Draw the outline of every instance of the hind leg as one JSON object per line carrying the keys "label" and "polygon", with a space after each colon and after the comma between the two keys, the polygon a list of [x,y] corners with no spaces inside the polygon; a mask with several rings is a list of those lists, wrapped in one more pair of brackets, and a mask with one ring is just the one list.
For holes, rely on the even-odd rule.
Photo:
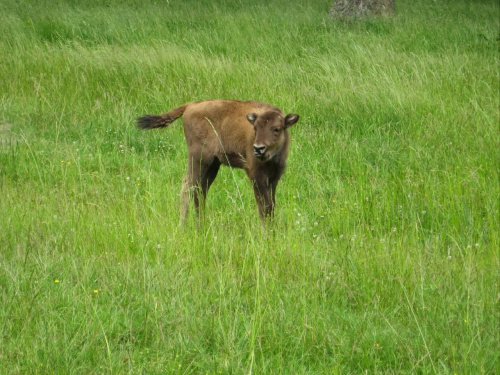
{"label": "hind leg", "polygon": [[189,177],[190,176],[186,175],[183,180],[181,192],[181,204],[180,223],[181,225],[185,223],[187,219],[189,212],[189,207],[191,199],[191,195],[189,189]]}
{"label": "hind leg", "polygon": [[219,161],[214,159],[210,162],[204,159],[200,164],[200,179],[199,184],[196,185],[196,188],[193,192],[193,196],[198,218],[199,219],[204,216],[205,208],[205,203],[208,191],[217,176],[220,165]]}
{"label": "hind leg", "polygon": [[198,217],[200,216],[204,206],[204,202],[209,188],[215,179],[217,175],[220,165],[220,163],[212,157],[204,159],[200,153],[190,152],[188,168],[188,172],[185,178],[184,177],[181,193],[181,223],[185,222],[189,214],[189,210],[190,202],[193,201]]}
{"label": "hind leg", "polygon": [[189,214],[191,200],[193,202],[197,212],[199,208],[199,192],[201,185],[200,171],[201,155],[196,154],[189,152],[187,174],[184,178],[181,191],[181,210],[180,219],[181,223],[185,223]]}
{"label": "hind leg", "polygon": [[211,164],[205,167],[202,175],[202,179],[201,183],[203,198],[203,203],[206,198],[208,191],[210,187],[214,181],[218,173],[221,164],[218,160],[214,160]]}

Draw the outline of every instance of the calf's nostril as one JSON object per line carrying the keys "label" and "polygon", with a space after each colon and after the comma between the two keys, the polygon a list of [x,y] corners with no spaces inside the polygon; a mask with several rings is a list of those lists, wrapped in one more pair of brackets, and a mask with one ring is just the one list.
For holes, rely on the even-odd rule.
{"label": "calf's nostril", "polygon": [[254,146],[254,154],[256,155],[260,155],[264,153],[266,148],[266,146],[258,146],[254,145],[253,148]]}

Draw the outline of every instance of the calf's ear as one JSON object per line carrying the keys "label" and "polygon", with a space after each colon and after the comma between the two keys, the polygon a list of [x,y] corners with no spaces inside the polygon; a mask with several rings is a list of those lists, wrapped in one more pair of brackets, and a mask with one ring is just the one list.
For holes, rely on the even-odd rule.
{"label": "calf's ear", "polygon": [[257,116],[255,113],[250,113],[246,115],[247,118],[250,123],[254,124],[256,120]]}
{"label": "calf's ear", "polygon": [[287,114],[285,118],[285,128],[287,128],[293,125],[298,121],[300,116],[297,114]]}

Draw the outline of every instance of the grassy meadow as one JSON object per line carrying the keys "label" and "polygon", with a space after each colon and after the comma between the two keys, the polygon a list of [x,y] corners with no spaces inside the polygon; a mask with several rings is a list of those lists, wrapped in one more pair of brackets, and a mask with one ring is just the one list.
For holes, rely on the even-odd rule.
{"label": "grassy meadow", "polygon": [[[0,11],[0,374],[491,374],[500,372],[499,93],[499,3],[495,1],[397,0],[397,15],[382,19],[330,20],[327,14],[333,0],[297,1],[95,0],[1,0]],[[267,101],[302,117],[290,131],[292,138],[287,173],[278,186],[276,218],[264,231],[245,172],[222,167],[207,199],[206,217],[198,229],[193,216],[184,228],[179,226],[180,189],[188,160],[181,120],[161,131],[139,132],[134,119],[146,113],[163,113],[187,101],[219,98]]]}

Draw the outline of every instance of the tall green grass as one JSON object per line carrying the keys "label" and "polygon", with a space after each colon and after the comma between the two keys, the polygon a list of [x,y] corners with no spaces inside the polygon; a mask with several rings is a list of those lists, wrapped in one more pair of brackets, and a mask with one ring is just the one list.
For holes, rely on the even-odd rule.
{"label": "tall green grass", "polygon": [[[399,1],[393,18],[334,21],[326,17],[331,1],[218,2],[178,1],[32,1],[20,3],[8,0],[0,5],[0,374],[32,373],[313,374],[405,373],[484,374],[499,372],[499,146],[498,3],[493,1]],[[292,141],[287,173],[277,189],[277,217],[265,232],[261,227],[250,184],[241,170],[222,169],[208,196],[205,220],[198,229],[193,217],[186,227],[179,227],[179,196],[187,155],[180,121],[164,131],[138,132],[133,119],[146,113],[161,113],[185,102],[212,98],[255,99],[269,102],[301,115],[301,121],[291,129]]]}

